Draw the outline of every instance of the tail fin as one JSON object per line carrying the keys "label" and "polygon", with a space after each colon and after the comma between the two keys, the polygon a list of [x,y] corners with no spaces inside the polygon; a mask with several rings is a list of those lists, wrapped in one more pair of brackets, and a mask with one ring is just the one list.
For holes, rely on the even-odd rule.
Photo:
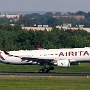
{"label": "tail fin", "polygon": [[45,49],[41,47],[43,46],[37,45],[37,49],[40,50]]}
{"label": "tail fin", "polygon": [[2,53],[4,52],[0,52],[0,57],[1,60],[5,60],[3,56],[1,54]]}

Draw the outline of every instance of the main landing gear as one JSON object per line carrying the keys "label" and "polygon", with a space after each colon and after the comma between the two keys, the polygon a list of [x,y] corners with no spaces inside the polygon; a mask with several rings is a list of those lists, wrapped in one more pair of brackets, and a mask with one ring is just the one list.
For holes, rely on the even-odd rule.
{"label": "main landing gear", "polygon": [[52,66],[48,68],[45,68],[45,67],[39,70],[40,73],[47,73],[51,70],[54,70],[54,67]]}

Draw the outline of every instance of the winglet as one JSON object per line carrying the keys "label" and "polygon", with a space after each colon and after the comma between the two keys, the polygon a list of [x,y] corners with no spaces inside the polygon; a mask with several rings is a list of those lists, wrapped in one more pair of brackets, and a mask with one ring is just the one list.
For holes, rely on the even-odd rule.
{"label": "winglet", "polygon": [[37,45],[37,48],[38,50],[45,49],[41,47],[43,46]]}

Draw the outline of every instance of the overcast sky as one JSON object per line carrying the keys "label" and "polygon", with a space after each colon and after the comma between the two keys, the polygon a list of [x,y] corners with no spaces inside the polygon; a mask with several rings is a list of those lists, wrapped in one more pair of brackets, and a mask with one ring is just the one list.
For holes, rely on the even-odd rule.
{"label": "overcast sky", "polygon": [[89,12],[90,10],[90,0],[0,0],[0,12],[5,11],[14,11],[12,12],[17,11],[54,11],[57,12],[55,11],[66,12],[73,12],[82,11]]}

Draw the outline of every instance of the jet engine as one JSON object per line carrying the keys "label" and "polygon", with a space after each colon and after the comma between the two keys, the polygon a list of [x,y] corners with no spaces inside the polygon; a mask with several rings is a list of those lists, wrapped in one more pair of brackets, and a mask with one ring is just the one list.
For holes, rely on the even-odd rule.
{"label": "jet engine", "polygon": [[66,60],[58,60],[57,62],[57,66],[60,67],[70,67],[70,63],[68,59],[64,59]]}

